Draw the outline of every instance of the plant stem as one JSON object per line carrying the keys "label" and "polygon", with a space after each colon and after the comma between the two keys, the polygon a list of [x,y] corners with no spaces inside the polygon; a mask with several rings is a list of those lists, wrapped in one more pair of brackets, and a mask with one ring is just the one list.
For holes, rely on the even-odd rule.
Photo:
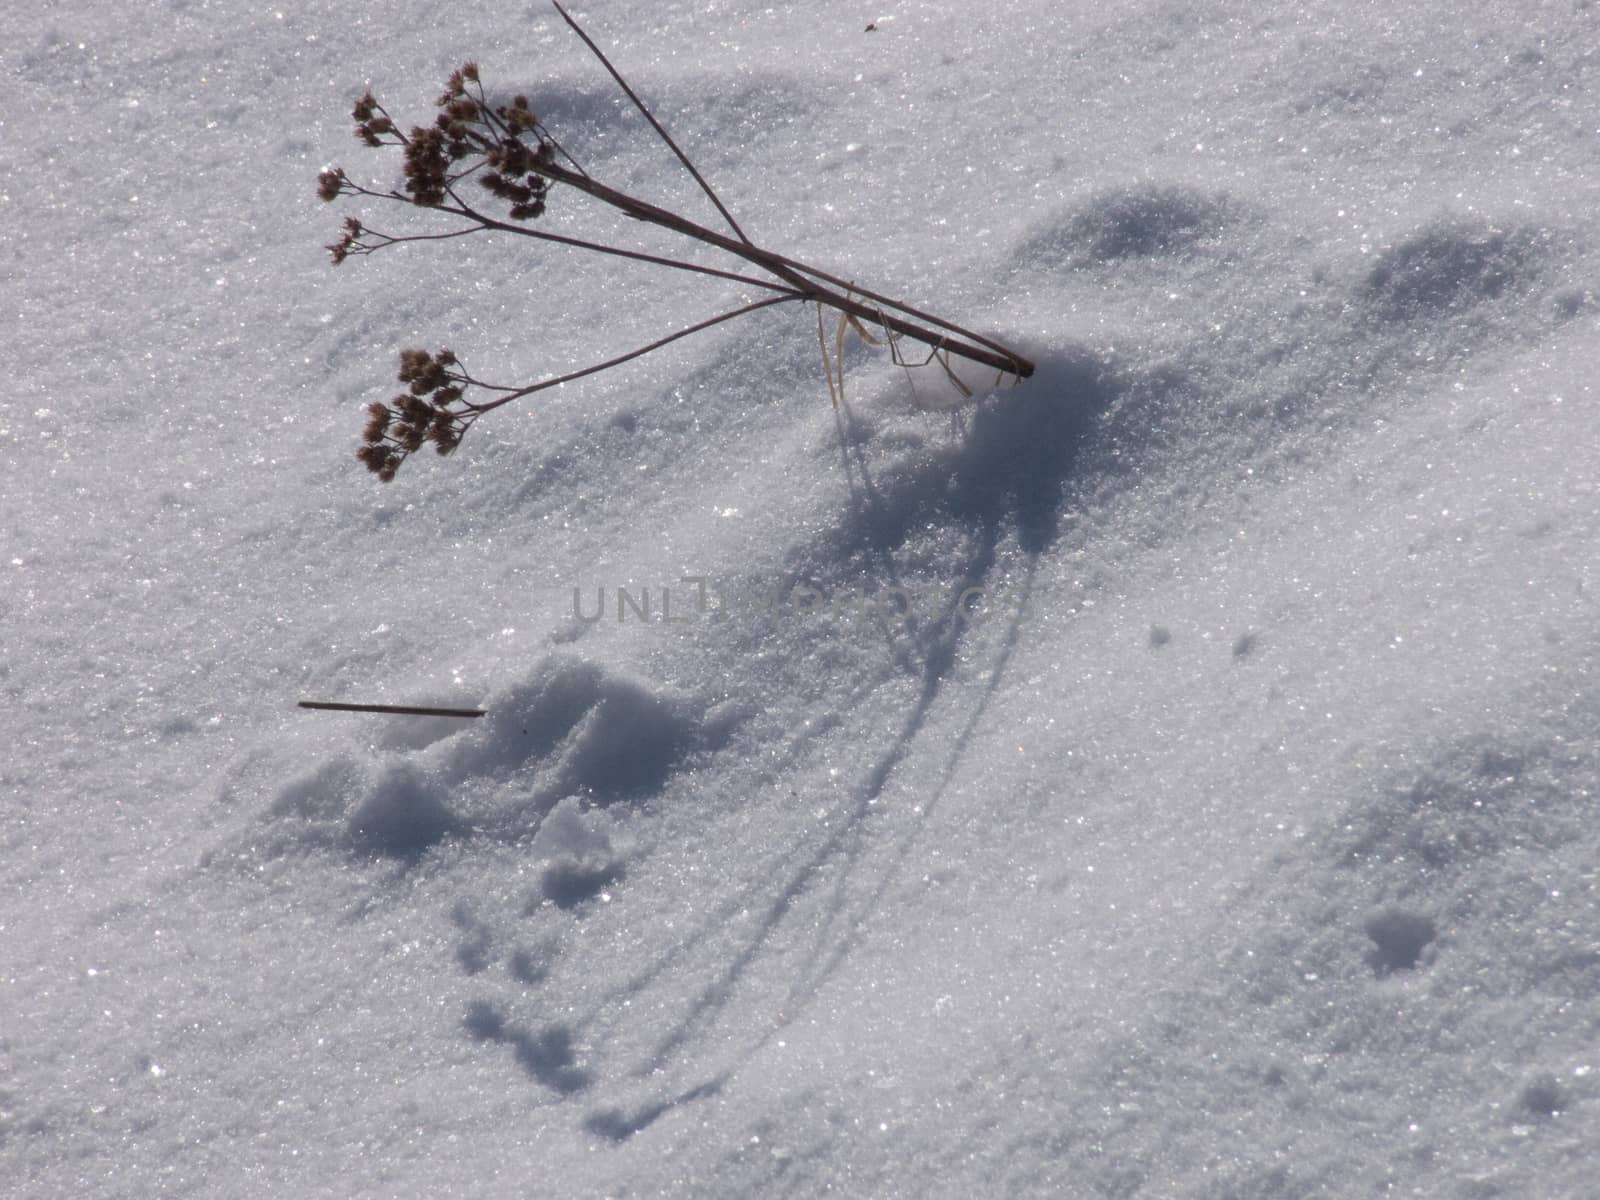
{"label": "plant stem", "polygon": [[516,389],[503,388],[472,380],[480,386],[508,393],[491,402],[478,404],[468,403],[467,407],[475,414],[481,414],[522,397],[614,367],[649,353],[679,339],[766,307],[805,298],[797,294],[784,294],[749,303],[681,329],[641,347],[602,362]]}
{"label": "plant stem", "polygon": [[[857,287],[823,271],[744,242],[737,241],[676,214],[553,164],[537,169],[544,177],[573,187],[637,219],[666,228],[728,252],[771,272],[803,296],[871,323],[881,323],[893,331],[934,348],[950,352],[1019,377],[1031,375],[1034,364],[1009,349],[960,326],[881,295]],[[912,323],[907,316],[947,330],[943,333]],[[951,332],[964,341],[950,337]]]}
{"label": "plant stem", "polygon": [[748,246],[752,244],[730,212],[698,170],[599,47],[568,13],[557,0],[551,0],[557,12],[597,58],[621,89],[701,188],[740,240]]}
{"label": "plant stem", "polygon": [[[652,254],[559,234],[502,221],[479,212],[457,198],[457,206],[439,205],[438,210],[460,216],[473,221],[484,228],[528,237],[609,255],[728,280],[791,296],[801,295],[800,289],[776,283],[772,281],[708,266],[687,260]],[[408,198],[403,198],[405,203],[411,203]]]}

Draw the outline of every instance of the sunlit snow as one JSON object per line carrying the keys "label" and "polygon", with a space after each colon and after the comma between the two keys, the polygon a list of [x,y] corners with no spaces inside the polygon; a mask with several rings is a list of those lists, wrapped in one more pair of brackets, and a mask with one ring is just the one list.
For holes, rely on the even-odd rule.
{"label": "sunlit snow", "polygon": [[[1600,1156],[1599,248],[1600,8],[1587,1],[954,3],[615,2],[573,9],[759,242],[993,335],[1038,360],[1033,379],[959,407],[936,369],[912,377],[859,341],[846,348],[844,405],[832,407],[810,309],[776,307],[486,416],[450,458],[420,455],[384,486],[353,460],[364,404],[389,395],[399,348],[452,346],[486,378],[522,382],[583,367],[742,301],[738,287],[513,239],[419,243],[330,267],[326,247],[356,204],[319,202],[315,176],[331,162],[380,178],[397,164],[351,139],[350,104],[369,86],[398,113],[423,120],[448,71],[471,58],[495,87],[524,94],[594,175],[712,223],[717,214],[549,7],[69,0],[9,7],[3,40],[0,487],[0,1191],[24,1197],[761,1196],[1190,1198],[1591,1197]],[[482,720],[303,711],[299,699],[485,708]],[[549,227],[582,237],[593,210],[556,190]]]}

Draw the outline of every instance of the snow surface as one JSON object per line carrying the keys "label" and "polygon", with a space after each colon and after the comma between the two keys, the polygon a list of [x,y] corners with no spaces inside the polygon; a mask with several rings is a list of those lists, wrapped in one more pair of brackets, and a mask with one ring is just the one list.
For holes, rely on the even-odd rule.
{"label": "snow surface", "polygon": [[[1036,378],[956,415],[918,412],[903,375],[864,346],[849,351],[847,413],[830,408],[809,312],[774,309],[484,419],[451,460],[421,456],[385,488],[351,460],[362,403],[386,395],[398,348],[452,346],[483,377],[521,381],[583,365],[717,310],[727,289],[528,245],[468,239],[327,266],[344,207],[316,201],[318,169],[394,170],[350,140],[347,109],[364,87],[414,117],[464,59],[533,104],[597,175],[704,215],[704,201],[546,6],[69,0],[6,11],[0,220],[9,383],[0,399],[0,680],[7,754],[0,761],[0,1172],[13,1196],[546,1196],[1591,1197],[1600,1154],[1597,578],[1600,7],[1588,1],[1008,4],[616,0],[577,11],[759,241],[1010,340],[1039,358]],[[483,705],[480,722],[301,712],[298,698]],[[588,230],[587,210],[556,193],[551,228]]]}

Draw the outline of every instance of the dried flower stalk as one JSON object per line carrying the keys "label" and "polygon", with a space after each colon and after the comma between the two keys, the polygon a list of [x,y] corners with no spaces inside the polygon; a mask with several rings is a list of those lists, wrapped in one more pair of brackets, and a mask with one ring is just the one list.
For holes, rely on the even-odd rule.
{"label": "dried flower stalk", "polygon": [[[352,113],[357,138],[369,147],[398,147],[403,157],[403,185],[385,191],[361,185],[336,166],[318,176],[318,195],[326,201],[355,197],[434,209],[460,219],[460,226],[437,233],[388,235],[353,217],[346,218],[340,238],[328,247],[335,265],[406,242],[444,240],[490,232],[509,233],[737,283],[765,294],[601,363],[519,387],[488,384],[470,375],[451,351],[402,350],[398,380],[408,388],[387,402],[372,403],[358,457],[380,480],[391,480],[406,457],[430,443],[440,455],[452,452],[477,418],[503,404],[639,357],[680,338],[775,304],[810,301],[839,314],[841,339],[845,323],[861,332],[868,325],[884,330],[897,359],[900,338],[920,343],[948,370],[951,354],[1020,378],[1032,374],[1033,364],[1011,349],[960,326],[753,244],[705,179],[603,53],[558,2],[554,6],[702,188],[732,232],[717,231],[604,184],[590,176],[554,137],[522,95],[500,105],[490,103],[476,64],[467,63],[452,74],[437,101],[435,122],[405,131],[370,92],[357,100]],[[736,271],[533,228],[559,184],[633,217],[734,256],[760,273]],[[503,218],[480,208],[482,192],[504,208]]]}

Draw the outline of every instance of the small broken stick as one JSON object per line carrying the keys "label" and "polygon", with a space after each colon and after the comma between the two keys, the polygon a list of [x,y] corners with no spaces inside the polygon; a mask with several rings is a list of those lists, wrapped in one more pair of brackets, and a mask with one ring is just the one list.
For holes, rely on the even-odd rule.
{"label": "small broken stick", "polygon": [[298,707],[307,709],[388,714],[477,718],[486,715],[486,710],[422,706],[367,704],[303,700],[298,702]]}

